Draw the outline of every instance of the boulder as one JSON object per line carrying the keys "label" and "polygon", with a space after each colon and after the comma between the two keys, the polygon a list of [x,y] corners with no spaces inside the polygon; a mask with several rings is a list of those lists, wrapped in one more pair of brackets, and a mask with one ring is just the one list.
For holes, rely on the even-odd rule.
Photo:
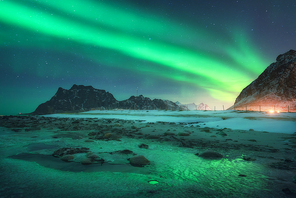
{"label": "boulder", "polygon": [[219,159],[223,158],[223,155],[217,152],[211,150],[207,150],[209,151],[206,151],[199,155],[200,154],[195,154],[198,155],[198,156],[203,158],[206,159]]}
{"label": "boulder", "polygon": [[92,164],[93,160],[90,158],[83,158],[85,159],[81,160],[81,164],[86,165]]}
{"label": "boulder", "polygon": [[104,139],[111,140],[119,140],[121,137],[113,133],[106,133],[103,137]]}
{"label": "boulder", "polygon": [[146,165],[150,164],[150,161],[143,156],[144,155],[140,155],[138,156],[132,157],[127,160],[129,160],[131,165],[137,167],[142,167]]}
{"label": "boulder", "polygon": [[73,155],[65,155],[60,158],[62,161],[68,162],[73,161],[74,157]]}
{"label": "boulder", "polygon": [[137,147],[142,148],[148,149],[149,147],[149,146],[145,144],[141,144]]}
{"label": "boulder", "polygon": [[78,153],[87,153],[89,152],[89,148],[83,147],[79,148],[61,148],[55,151],[54,152],[52,155],[52,156],[57,157],[61,157],[65,155],[72,155]]}

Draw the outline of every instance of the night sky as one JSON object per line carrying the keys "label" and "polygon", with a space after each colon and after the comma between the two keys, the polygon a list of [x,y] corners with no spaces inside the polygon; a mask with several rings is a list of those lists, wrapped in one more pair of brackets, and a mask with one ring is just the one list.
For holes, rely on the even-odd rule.
{"label": "night sky", "polygon": [[60,86],[68,90],[74,84],[91,85],[95,88],[110,91],[118,101],[126,99],[138,93],[151,98],[167,99],[184,103],[207,103],[211,108],[222,109],[222,104],[227,108],[233,104],[240,91],[254,80],[281,54],[296,48],[296,0],[290,0],[190,0],[59,0],[1,0],[0,5],[0,48],[1,52],[0,63],[0,115],[32,112],[40,104],[50,99]]}

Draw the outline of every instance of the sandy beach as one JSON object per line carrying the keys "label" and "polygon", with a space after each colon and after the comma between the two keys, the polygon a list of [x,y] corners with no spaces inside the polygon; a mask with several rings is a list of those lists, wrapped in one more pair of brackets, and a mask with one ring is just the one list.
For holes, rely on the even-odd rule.
{"label": "sandy beach", "polygon": [[[149,122],[142,120],[104,119],[88,118],[24,117],[19,116],[11,117],[1,117],[1,187],[0,192],[6,197],[27,197],[37,192],[45,197],[66,196],[74,192],[77,196],[118,197],[276,197],[295,197],[296,155],[296,134],[289,134],[251,130],[235,130],[228,128],[216,128],[206,127],[206,123],[200,122],[165,122],[161,121]],[[53,153],[62,148],[80,148],[78,153],[73,152],[69,161],[64,158],[52,157]],[[47,188],[56,190],[48,194],[35,182],[44,180],[46,170],[56,177],[47,179]],[[149,160],[149,164],[142,167],[131,165],[131,158],[141,155]],[[203,153],[210,150],[224,156],[218,159],[205,159],[201,157]],[[98,161],[91,160],[90,153],[105,160],[102,166],[98,166]],[[84,187],[73,189],[72,181],[75,177],[76,184]],[[87,153],[81,150],[86,147]],[[91,190],[95,188],[101,189],[97,191]],[[151,181],[158,182],[152,185]]]}

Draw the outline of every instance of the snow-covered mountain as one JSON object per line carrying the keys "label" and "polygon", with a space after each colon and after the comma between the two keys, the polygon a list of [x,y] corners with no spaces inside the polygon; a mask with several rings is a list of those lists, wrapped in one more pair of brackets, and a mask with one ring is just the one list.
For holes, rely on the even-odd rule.
{"label": "snow-covered mountain", "polygon": [[287,52],[278,56],[275,63],[273,63],[265,69],[265,71],[255,80],[249,85],[245,88],[242,91],[236,99],[235,104],[229,109],[244,110],[247,108],[249,110],[261,110],[263,111],[273,109],[281,111],[287,111],[289,106],[289,111],[296,112],[296,50],[291,50]]}
{"label": "snow-covered mountain", "polygon": [[178,101],[176,102],[174,103],[178,105],[183,105]]}
{"label": "snow-covered mountain", "polygon": [[211,110],[211,109],[207,104],[201,103],[200,103],[197,108],[197,110]]}
{"label": "snow-covered mountain", "polygon": [[211,110],[211,109],[207,104],[201,103],[198,105],[197,105],[194,103],[185,104],[181,104],[181,103],[177,101],[175,104],[179,105],[181,108],[181,106],[186,109],[189,110]]}
{"label": "snow-covered mountain", "polygon": [[197,105],[194,103],[188,103],[190,104],[185,104],[185,105],[188,109],[189,110],[196,110],[197,109]]}

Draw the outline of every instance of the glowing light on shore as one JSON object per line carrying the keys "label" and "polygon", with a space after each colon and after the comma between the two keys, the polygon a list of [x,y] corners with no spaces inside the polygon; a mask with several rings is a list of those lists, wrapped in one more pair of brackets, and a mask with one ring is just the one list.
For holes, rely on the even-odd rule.
{"label": "glowing light on shore", "polygon": [[273,114],[274,113],[280,113],[280,111],[278,109],[277,111],[273,110],[269,110],[269,113]]}

